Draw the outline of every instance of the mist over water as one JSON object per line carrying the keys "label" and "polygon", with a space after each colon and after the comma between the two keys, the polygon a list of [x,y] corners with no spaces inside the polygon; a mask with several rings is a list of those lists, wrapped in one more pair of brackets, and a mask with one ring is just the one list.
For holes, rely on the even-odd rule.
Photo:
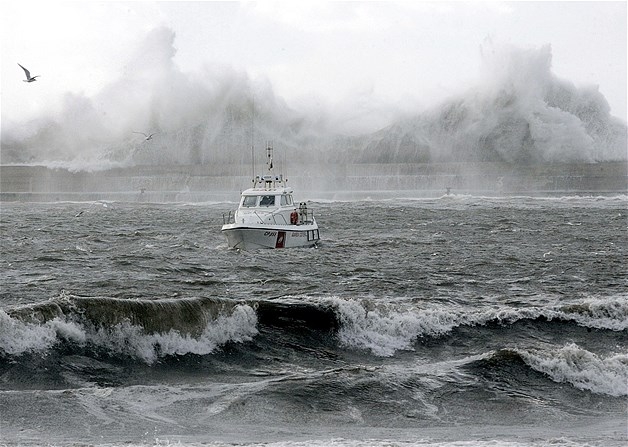
{"label": "mist over water", "polygon": [[[401,163],[484,161],[519,163],[616,161],[626,159],[626,124],[610,115],[609,105],[596,86],[578,87],[553,75],[551,46],[527,49],[500,47],[487,40],[478,53],[482,63],[480,80],[458,96],[446,99],[440,104],[402,118],[402,113],[385,127],[358,134],[347,134],[345,125],[351,118],[328,113],[294,110],[276,93],[268,79],[250,77],[247,73],[206,63],[201,73],[184,73],[175,65],[176,41],[174,31],[162,26],[148,33],[117,79],[92,96],[79,93],[66,93],[61,109],[22,123],[2,123],[2,164],[28,164],[67,168],[76,171],[92,171],[143,165],[211,165],[217,163],[250,164],[251,144],[271,140],[292,159],[302,162]],[[158,133],[150,142],[134,132]]]}

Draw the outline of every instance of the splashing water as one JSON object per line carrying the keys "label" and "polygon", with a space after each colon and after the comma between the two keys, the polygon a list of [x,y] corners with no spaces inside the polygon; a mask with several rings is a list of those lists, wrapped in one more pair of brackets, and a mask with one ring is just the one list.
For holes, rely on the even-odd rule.
{"label": "splashing water", "polygon": [[[498,47],[486,42],[481,50],[482,64],[480,82],[459,96],[406,120],[391,122],[390,126],[377,132],[351,137],[340,136],[330,123],[342,121],[339,117],[326,118],[290,109],[283,100],[275,95],[269,82],[264,79],[252,79],[245,73],[222,67],[207,66],[202,73],[184,73],[175,64],[174,32],[165,26],[150,31],[129,62],[122,78],[109,84],[92,97],[68,92],[60,109],[14,127],[4,126],[2,133],[3,163],[24,163],[91,171],[138,165],[185,165],[224,162],[249,165],[251,134],[260,140],[271,139],[293,157],[303,160],[361,162],[497,161],[514,163],[583,162],[626,159],[626,125],[610,115],[608,103],[596,87],[579,88],[567,81],[556,78],[551,71],[552,54],[550,45],[529,49]],[[133,134],[137,129],[160,133],[148,142]]]}

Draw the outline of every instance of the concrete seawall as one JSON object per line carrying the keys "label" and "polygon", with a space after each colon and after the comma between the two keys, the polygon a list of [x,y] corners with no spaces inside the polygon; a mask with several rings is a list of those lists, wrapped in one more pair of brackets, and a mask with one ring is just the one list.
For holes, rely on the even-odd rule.
{"label": "concrete seawall", "polygon": [[[359,164],[324,166],[290,166],[287,175],[289,182],[303,199],[339,199],[355,197],[439,197],[448,189],[455,193],[494,195],[525,194],[535,195],[578,194],[601,194],[626,193],[628,188],[628,165],[625,161],[584,164],[513,165],[504,163],[388,164]],[[240,191],[251,186],[251,169],[240,165],[215,166],[197,165],[162,166],[139,166],[92,172],[72,172],[64,169],[25,165],[1,165],[0,170],[0,201],[108,200],[129,201],[236,201]]]}

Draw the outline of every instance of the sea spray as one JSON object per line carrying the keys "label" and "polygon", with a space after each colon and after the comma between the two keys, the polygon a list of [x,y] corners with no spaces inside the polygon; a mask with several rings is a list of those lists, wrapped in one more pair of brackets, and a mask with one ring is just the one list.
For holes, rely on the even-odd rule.
{"label": "sea spray", "polygon": [[4,353],[10,355],[20,355],[26,353],[45,353],[57,343],[59,337],[70,339],[82,343],[85,341],[85,335],[81,328],[73,323],[63,321],[57,318],[48,321],[44,324],[40,324],[25,322],[15,319],[8,315],[4,310],[0,310],[0,353]]}
{"label": "sea spray", "polygon": [[438,335],[446,333],[458,324],[458,316],[454,313],[438,311],[432,311],[425,315],[419,315],[404,306],[387,305],[379,306],[375,305],[371,306],[365,301],[333,299],[338,308],[339,316],[342,325],[339,334],[339,338],[344,345],[370,350],[374,355],[387,357],[392,355],[398,350],[413,350],[413,343],[417,337],[425,335]]}
{"label": "sea spray", "polygon": [[[611,116],[607,100],[594,86],[579,87],[557,77],[551,72],[552,58],[551,47],[521,48],[484,44],[480,81],[458,96],[447,99],[429,110],[403,114],[412,118],[400,119],[349,138],[326,124],[340,119],[290,109],[266,79],[254,79],[232,68],[207,65],[201,73],[185,73],[173,62],[176,54],[174,32],[166,27],[158,27],[148,33],[127,65],[127,72],[92,96],[68,92],[56,114],[43,115],[29,122],[2,128],[3,163],[24,163],[80,171],[95,171],[144,165],[174,166],[187,165],[236,164],[248,166],[250,159],[251,132],[261,141],[273,139],[276,147],[290,154],[291,162],[312,164],[452,162],[460,161],[503,162],[524,166],[534,163],[613,161],[626,159],[626,124]],[[133,131],[159,132],[152,140],[146,141]]]}
{"label": "sea spray", "polygon": [[414,342],[423,337],[438,337],[450,333],[454,328],[462,326],[480,326],[490,324],[510,325],[523,320],[534,321],[540,319],[564,321],[573,321],[584,327],[620,331],[628,329],[628,301],[623,295],[612,299],[600,300],[595,298],[584,299],[573,305],[555,305],[522,307],[502,306],[479,307],[472,311],[463,311],[454,305],[428,305],[423,302],[419,307],[406,300],[397,303],[385,302],[376,302],[366,299],[352,299],[328,298],[336,307],[340,324],[339,339],[345,346],[368,350],[377,356],[390,357],[398,350],[414,350]]}
{"label": "sea spray", "polygon": [[524,361],[536,370],[548,375],[557,382],[567,382],[579,389],[618,397],[628,395],[628,353],[619,353],[606,356],[600,356],[588,351],[573,343],[569,343],[557,349],[542,352],[538,350],[518,350]]}
{"label": "sea spray", "polygon": [[207,324],[205,330],[197,337],[182,333],[176,330],[171,330],[165,333],[146,333],[143,328],[126,322],[107,328],[101,327],[95,330],[89,330],[86,339],[91,344],[115,354],[139,358],[150,365],[162,357],[170,355],[181,355],[190,354],[205,355],[213,353],[221,346],[229,342],[242,342],[250,340],[257,334],[257,319],[254,311],[250,306],[240,305],[235,307],[231,315],[221,315],[215,320]]}
{"label": "sea spray", "polygon": [[551,74],[551,47],[543,46],[539,48],[492,47],[483,51],[482,78],[478,85],[470,87],[463,95],[452,98],[416,117],[392,125],[388,130],[380,131],[366,148],[362,157],[371,162],[402,162],[417,161],[447,162],[458,161],[495,162],[499,161],[519,165],[542,163],[587,162],[626,159],[626,125],[610,115],[608,104],[602,95],[587,87],[580,89]]}
{"label": "sea spray", "polygon": [[0,311],[0,352],[10,355],[39,352],[45,354],[61,342],[67,342],[83,347],[102,349],[116,355],[125,355],[138,358],[150,364],[165,355],[209,354],[228,342],[241,342],[249,340],[257,334],[257,315],[250,305],[207,299],[157,300],[149,301],[75,297],[65,293],[48,302]]}
{"label": "sea spray", "polygon": [[563,318],[567,319],[571,319],[581,325],[587,327],[601,329],[608,329],[616,331],[628,330],[628,296],[620,295],[615,297],[586,299],[579,303],[558,308],[564,314]]}

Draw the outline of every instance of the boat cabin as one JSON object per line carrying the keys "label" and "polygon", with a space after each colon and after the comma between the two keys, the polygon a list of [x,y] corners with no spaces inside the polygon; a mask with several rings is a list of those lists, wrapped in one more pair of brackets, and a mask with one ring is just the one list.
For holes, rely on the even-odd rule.
{"label": "boat cabin", "polygon": [[251,188],[242,192],[239,206],[236,212],[234,221],[240,223],[258,223],[278,225],[299,225],[310,223],[313,219],[312,211],[308,210],[306,202],[295,204],[293,198],[293,188],[285,187],[277,188]]}
{"label": "boat cabin", "polygon": [[285,190],[280,192],[276,191],[262,190],[252,189],[254,190],[247,190],[242,194],[240,206],[242,208],[247,208],[292,207],[293,203],[292,191],[287,191]]}

